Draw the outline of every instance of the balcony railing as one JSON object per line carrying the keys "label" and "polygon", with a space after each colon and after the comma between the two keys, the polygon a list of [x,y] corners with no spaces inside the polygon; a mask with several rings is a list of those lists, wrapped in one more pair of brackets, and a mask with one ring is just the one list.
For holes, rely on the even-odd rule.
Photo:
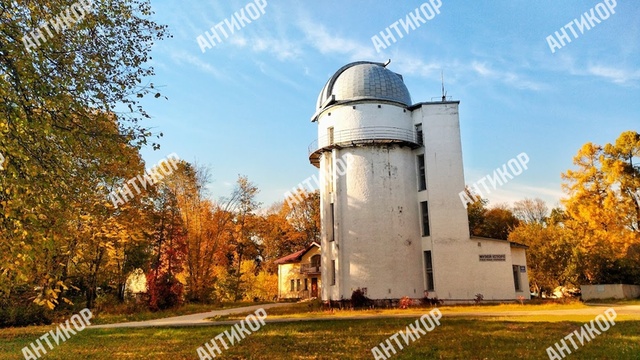
{"label": "balcony railing", "polygon": [[323,148],[337,146],[346,146],[359,144],[383,142],[404,142],[418,147],[419,142],[415,131],[401,128],[393,127],[376,126],[343,130],[334,132],[331,139],[329,135],[325,135],[320,137],[309,145],[309,156]]}
{"label": "balcony railing", "polygon": [[319,264],[316,264],[308,263],[306,264],[301,264],[300,267],[300,273],[303,274],[318,274],[322,271],[319,270],[321,269]]}

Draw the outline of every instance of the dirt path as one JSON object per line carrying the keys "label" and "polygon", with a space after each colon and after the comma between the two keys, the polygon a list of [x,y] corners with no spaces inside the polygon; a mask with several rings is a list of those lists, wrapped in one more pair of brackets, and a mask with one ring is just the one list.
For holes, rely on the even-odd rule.
{"label": "dirt path", "polygon": [[226,309],[180,316],[158,319],[143,321],[110,324],[98,325],[93,325],[88,328],[128,328],[151,327],[176,326],[193,326],[212,325],[216,323],[204,319],[215,316],[221,316],[246,312],[252,312],[260,308],[267,309],[291,305],[290,303],[273,303],[271,304],[265,304],[236,308]]}
{"label": "dirt path", "polygon": [[[89,328],[124,328],[157,327],[204,326],[237,324],[238,320],[212,322],[203,319],[219,315],[221,316],[246,312],[252,312],[260,308],[267,309],[290,305],[290,303],[275,303],[207,312],[168,318],[143,321],[90,326]],[[618,315],[633,315],[640,316],[640,305],[594,305],[586,308],[559,310],[532,310],[522,311],[480,312],[476,311],[454,312],[442,311],[444,317],[512,317],[540,315],[544,316],[563,315],[588,315],[597,316],[612,306]],[[419,317],[415,312],[405,314],[365,314],[354,316],[342,316],[338,314],[331,316],[312,318],[287,318],[268,319],[264,321],[271,323],[308,321],[339,320],[359,320],[380,318]],[[425,309],[425,313],[430,310]]]}

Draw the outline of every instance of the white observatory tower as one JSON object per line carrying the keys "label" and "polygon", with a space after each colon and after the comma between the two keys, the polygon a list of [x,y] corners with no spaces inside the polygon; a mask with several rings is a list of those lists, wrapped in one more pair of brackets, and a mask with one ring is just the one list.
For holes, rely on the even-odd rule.
{"label": "white observatory tower", "polygon": [[[477,293],[483,293],[485,299],[516,299],[518,285],[514,286],[515,262],[525,266],[524,250],[505,240],[470,238],[467,213],[457,194],[465,188],[457,101],[443,101],[413,104],[402,76],[387,69],[388,63],[356,62],[342,67],[327,82],[320,94],[312,121],[318,123],[318,141],[310,146],[310,162],[319,168],[322,179],[320,188],[322,300],[349,299],[353,291],[360,288],[372,299],[422,298],[425,291],[442,299],[469,300]],[[487,253],[501,255],[494,258],[504,262],[483,262]],[[528,285],[525,275],[521,284],[528,299]]]}

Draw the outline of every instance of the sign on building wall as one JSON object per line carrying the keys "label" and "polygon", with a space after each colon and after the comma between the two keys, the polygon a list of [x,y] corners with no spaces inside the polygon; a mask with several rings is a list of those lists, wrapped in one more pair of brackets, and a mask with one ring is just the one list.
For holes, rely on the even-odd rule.
{"label": "sign on building wall", "polygon": [[479,255],[479,261],[483,262],[488,261],[506,261],[506,255],[504,254],[483,254]]}
{"label": "sign on building wall", "polygon": [[520,272],[522,273],[526,273],[526,266],[520,266]]}

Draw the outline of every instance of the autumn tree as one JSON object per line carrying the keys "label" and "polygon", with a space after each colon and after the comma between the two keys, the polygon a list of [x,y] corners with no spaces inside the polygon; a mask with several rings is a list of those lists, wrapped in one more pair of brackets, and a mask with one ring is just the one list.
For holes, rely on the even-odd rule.
{"label": "autumn tree", "polygon": [[226,254],[231,228],[232,214],[231,209],[236,205],[236,199],[218,203],[209,200],[206,190],[209,180],[209,173],[208,168],[180,161],[176,172],[163,183],[167,190],[175,199],[175,207],[179,212],[181,228],[183,232],[185,241],[185,250],[184,275],[186,283],[186,296],[189,301],[207,302],[212,300],[216,282],[216,265],[226,265]]}
{"label": "autumn tree", "polygon": [[300,189],[299,192],[283,202],[274,203],[261,218],[258,231],[260,240],[260,256],[269,272],[275,273],[277,266],[273,264],[274,260],[305,248],[313,242],[320,242],[320,204],[319,191],[309,192]]}
{"label": "autumn tree", "polygon": [[563,188],[569,196],[563,202],[566,209],[566,225],[580,241],[577,249],[579,281],[589,283],[600,283],[621,282],[640,283],[640,274],[637,255],[640,244],[640,200],[636,195],[640,189],[640,168],[636,165],[640,156],[640,135],[636,132],[628,131],[622,133],[614,143],[601,146],[591,143],[585,144],[574,158],[574,164],[577,168],[561,175],[564,181]]}
{"label": "autumn tree", "polygon": [[526,252],[527,258],[529,282],[531,289],[541,297],[543,293],[549,294],[553,292],[555,288],[560,286],[569,287],[578,285],[577,266],[577,254],[576,249],[577,241],[572,232],[564,226],[565,215],[562,209],[558,208],[553,209],[550,216],[546,216],[547,205],[540,199],[531,200],[527,199],[515,203],[516,211],[522,221],[509,235],[509,240],[527,245],[529,247]]}
{"label": "autumn tree", "polygon": [[245,290],[242,279],[242,264],[244,260],[248,260],[259,261],[258,253],[259,242],[258,235],[258,217],[255,212],[259,209],[260,204],[255,198],[259,191],[256,185],[248,180],[247,176],[239,176],[231,198],[237,199],[237,205],[234,210],[233,225],[228,256],[229,261],[227,283],[223,285],[232,296],[233,301],[241,300],[244,295]]}
{"label": "autumn tree", "polygon": [[468,196],[475,201],[467,205],[467,211],[469,223],[469,227],[470,235],[498,239],[506,239],[511,231],[518,225],[519,221],[515,216],[509,207],[505,204],[500,204],[487,208],[488,200],[477,197],[472,197],[469,188],[466,189]]}
{"label": "autumn tree", "polygon": [[545,202],[541,199],[537,198],[535,199],[525,198],[524,200],[516,201],[513,206],[513,212],[514,216],[524,223],[529,224],[535,223],[540,224],[544,224],[549,214],[549,210]]}

